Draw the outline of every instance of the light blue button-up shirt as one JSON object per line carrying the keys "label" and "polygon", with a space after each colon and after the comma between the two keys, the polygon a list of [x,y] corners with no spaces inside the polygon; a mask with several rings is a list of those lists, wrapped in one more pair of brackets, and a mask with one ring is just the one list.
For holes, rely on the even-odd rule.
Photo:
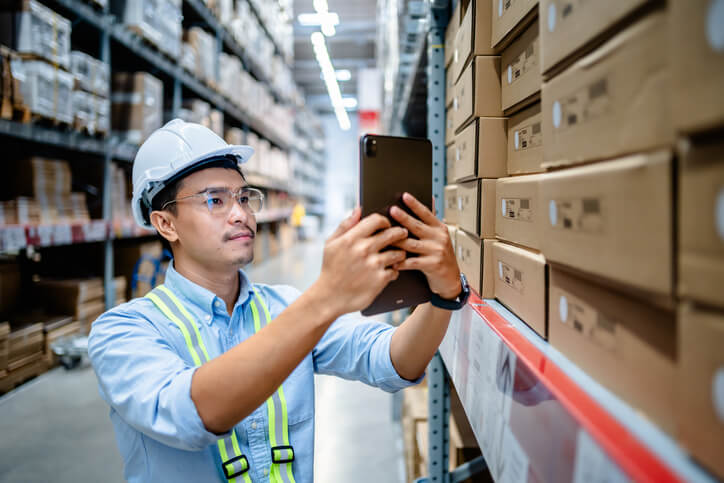
{"label": "light blue button-up shirt", "polygon": [[[217,435],[207,431],[190,396],[191,381],[195,366],[180,330],[147,299],[140,297],[107,312],[94,322],[89,339],[89,355],[98,379],[101,396],[110,406],[110,416],[124,463],[125,478],[131,482],[198,482],[223,481],[216,441],[226,435]],[[355,379],[391,392],[416,383],[402,379],[393,367],[390,356],[390,340],[395,328],[359,316],[345,315],[334,322],[314,349],[283,383],[288,409],[289,437],[295,452],[293,471],[297,483],[311,483],[313,479],[314,421],[314,373],[335,375],[348,379]],[[227,351],[254,334],[253,318],[249,304],[253,295],[252,284],[240,270],[240,294],[230,317],[223,301],[211,292],[181,276],[171,265],[167,271],[165,285],[179,298],[196,320],[210,357],[215,357]],[[242,452],[249,459],[251,479],[255,482],[267,482],[271,461],[266,404],[262,405],[235,427]],[[298,290],[290,286],[254,284],[274,319],[301,294]]]}

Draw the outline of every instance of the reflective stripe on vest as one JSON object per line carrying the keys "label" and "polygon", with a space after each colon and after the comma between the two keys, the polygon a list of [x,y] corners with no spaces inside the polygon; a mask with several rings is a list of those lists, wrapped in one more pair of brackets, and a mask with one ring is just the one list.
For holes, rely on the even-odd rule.
{"label": "reflective stripe on vest", "polygon": [[[146,295],[166,317],[170,319],[181,331],[194,363],[197,367],[210,360],[208,353],[201,337],[200,332],[193,318],[173,293],[161,284]],[[217,441],[221,462],[221,469],[229,483],[237,483],[237,478],[246,483],[251,483],[248,460],[241,452],[235,430],[232,430],[230,435]]]}
{"label": "reflective stripe on vest", "polygon": [[[280,385],[277,391],[266,401],[269,423],[269,438],[271,450],[272,463],[270,473],[270,481],[282,483],[295,483],[292,471],[292,462],[294,458],[294,451],[289,441],[287,406],[283,390],[283,385]],[[258,310],[253,299],[250,304],[254,320],[255,334],[262,328]],[[254,288],[254,294],[265,314],[265,326],[271,322],[271,316],[259,293]]]}
{"label": "reflective stripe on vest", "polygon": [[[292,462],[296,458],[289,439],[287,407],[282,385],[266,401],[269,423],[269,437],[272,463],[269,475],[271,483],[295,483],[292,470]],[[192,316],[174,294],[161,284],[146,295],[164,315],[177,325],[183,335],[195,365],[199,366],[210,359],[199,330]],[[231,435],[217,441],[222,462],[221,467],[229,482],[236,483],[236,477],[241,476],[243,483],[251,483],[248,459],[241,452],[235,432],[233,429]],[[255,333],[271,322],[270,313],[259,293],[254,288],[254,294],[265,315],[263,327],[254,298],[249,302],[253,316]]]}

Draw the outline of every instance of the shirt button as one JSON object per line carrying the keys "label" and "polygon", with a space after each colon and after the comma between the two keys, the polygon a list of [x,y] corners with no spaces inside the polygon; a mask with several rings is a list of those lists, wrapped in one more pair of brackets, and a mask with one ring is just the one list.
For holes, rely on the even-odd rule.
{"label": "shirt button", "polygon": [[211,316],[210,315],[206,315],[205,318],[206,321],[210,321],[211,320]]}
{"label": "shirt button", "polygon": [[269,470],[265,468],[263,471],[264,476],[268,476],[269,472]]}
{"label": "shirt button", "polygon": [[215,303],[216,307],[221,307],[222,304],[221,301],[217,300]]}
{"label": "shirt button", "polygon": [[256,422],[252,422],[251,426],[253,430],[256,430],[257,428],[257,424]]}

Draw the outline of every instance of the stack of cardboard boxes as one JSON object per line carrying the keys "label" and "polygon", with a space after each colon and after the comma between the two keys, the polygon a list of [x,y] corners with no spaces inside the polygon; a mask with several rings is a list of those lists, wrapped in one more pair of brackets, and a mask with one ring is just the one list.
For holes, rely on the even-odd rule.
{"label": "stack of cardboard boxes", "polygon": [[29,224],[49,224],[61,222],[86,222],[90,219],[85,194],[72,192],[72,179],[70,166],[67,161],[42,158],[36,156],[26,159],[16,160],[8,165],[2,185],[4,197],[13,199],[0,203],[0,225]]}
{"label": "stack of cardboard boxes", "polygon": [[[105,311],[104,290],[102,278],[88,278],[86,279],[41,279],[36,282],[36,291],[40,299],[44,301],[44,309],[50,313],[65,314],[71,315],[73,320],[79,322],[83,332],[89,333],[91,324]],[[115,288],[115,304],[125,303],[126,299],[126,277],[120,276],[113,280]],[[54,319],[47,322],[53,327]]]}
{"label": "stack of cardboard boxes", "polygon": [[163,120],[163,83],[157,78],[145,72],[119,72],[114,74],[112,79],[111,112],[112,131],[121,138],[131,143],[140,145],[153,131],[161,127]]}
{"label": "stack of cardboard boxes", "polygon": [[721,33],[724,22],[724,10],[721,3],[704,0],[671,0],[669,4],[670,23],[667,44],[671,69],[669,106],[671,118],[678,136],[678,195],[676,216],[678,255],[675,265],[678,277],[677,294],[680,299],[678,314],[678,376],[676,413],[680,442],[700,461],[724,479],[724,460],[720,449],[724,446],[724,150],[724,99],[720,93],[724,80],[724,44]]}
{"label": "stack of cardboard boxes", "polygon": [[[472,286],[484,297],[495,296],[555,348],[687,448],[695,457],[722,478],[724,474],[720,448],[724,445],[724,249],[724,106],[719,92],[724,84],[724,44],[721,40],[722,10],[707,0],[656,2],[646,0],[572,3],[555,0],[509,2],[462,2],[445,35],[448,67],[447,170],[445,220],[457,226],[456,248],[461,269],[482,283]],[[473,177],[464,154],[470,145],[465,130],[477,125],[476,177],[489,177],[478,171],[496,142],[482,139],[493,98],[485,67],[492,59],[499,55],[500,107],[494,117],[506,123],[506,169],[494,186],[495,237],[490,256],[484,253],[475,273],[461,249],[470,237],[471,220],[462,213],[469,190],[462,181]],[[476,55],[465,67],[468,38]],[[485,180],[479,182],[485,221]],[[468,33],[467,15],[475,17],[474,33]],[[481,36],[491,36],[489,45],[475,43]],[[484,223],[472,234],[486,236]]]}
{"label": "stack of cardboard boxes", "polygon": [[476,0],[464,4],[460,3],[453,14],[445,36],[454,47],[446,49],[446,73],[448,89],[446,100],[448,104],[447,118],[449,125],[446,139],[448,143],[447,185],[445,189],[445,221],[452,226],[450,230],[459,262],[471,286],[484,297],[492,297],[494,292],[489,267],[495,234],[495,214],[494,207],[496,179],[506,175],[506,155],[507,143],[506,126],[500,102],[500,57],[493,54],[491,43],[490,0]]}

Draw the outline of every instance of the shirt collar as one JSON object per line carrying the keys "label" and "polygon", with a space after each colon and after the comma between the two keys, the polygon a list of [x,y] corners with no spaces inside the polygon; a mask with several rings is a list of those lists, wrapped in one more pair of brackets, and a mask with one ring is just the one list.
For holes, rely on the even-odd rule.
{"label": "shirt collar", "polygon": [[[222,299],[212,292],[205,288],[191,281],[180,274],[176,271],[172,260],[166,272],[164,284],[168,286],[174,293],[199,308],[205,313],[210,314],[214,314],[214,304],[219,301],[224,312],[226,312]],[[235,304],[235,307],[242,305],[247,302],[254,292],[252,284],[243,270],[239,269],[239,273],[240,289],[238,298]],[[213,319],[213,317],[206,321],[210,324]]]}

